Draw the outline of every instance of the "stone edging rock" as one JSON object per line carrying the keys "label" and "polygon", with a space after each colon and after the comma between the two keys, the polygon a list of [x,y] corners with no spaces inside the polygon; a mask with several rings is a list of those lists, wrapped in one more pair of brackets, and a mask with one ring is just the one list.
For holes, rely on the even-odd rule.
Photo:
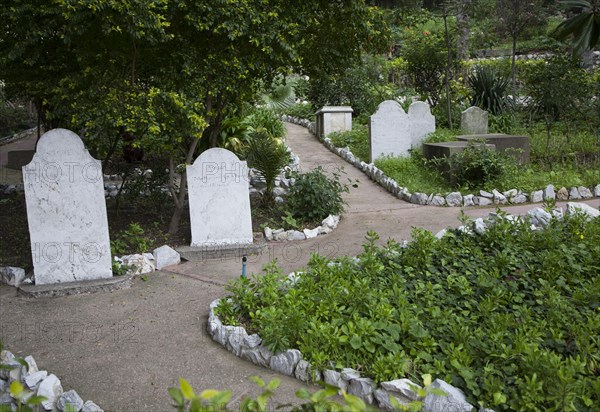
{"label": "stone edging rock", "polygon": [[37,127],[32,127],[34,128],[27,129],[10,136],[7,136],[0,138],[0,146],[1,146],[14,142],[23,138],[27,136],[32,133],[37,131]]}
{"label": "stone edging rock", "polygon": [[[581,186],[568,189],[564,187],[557,189],[550,183],[545,189],[538,190],[528,193],[516,189],[512,189],[505,192],[500,192],[494,189],[491,193],[481,190],[478,195],[472,194],[463,195],[459,192],[452,192],[444,196],[437,194],[429,194],[418,192],[411,193],[407,188],[400,185],[372,163],[367,163],[354,156],[349,148],[336,148],[328,137],[321,142],[331,151],[362,171],[372,180],[377,183],[397,198],[415,204],[422,205],[458,207],[498,205],[507,204],[539,203],[548,200],[574,200],[589,199],[600,196],[600,183],[592,188]],[[282,116],[282,120],[305,127],[314,135],[315,131],[315,123],[308,120],[289,116]]]}
{"label": "stone edging rock", "polygon": [[[360,376],[360,372],[346,367],[340,371],[331,370],[319,371],[313,369],[310,363],[302,359],[302,353],[294,348],[275,354],[262,344],[262,338],[257,334],[249,335],[243,326],[224,325],[214,311],[222,299],[217,299],[210,304],[207,331],[214,340],[236,355],[257,365],[263,366],[285,375],[292,376],[306,383],[322,380],[362,399],[366,402],[372,404],[376,402],[382,409],[393,410],[389,397],[394,397],[401,404],[407,405],[419,397],[413,389],[420,386],[407,379],[397,379],[382,383],[378,386],[372,379]],[[430,387],[442,389],[448,396],[439,396],[429,393],[423,400],[423,411],[428,412],[452,410],[470,411],[475,408],[467,402],[464,393],[459,389],[437,378]],[[503,219],[512,222],[517,222],[523,218],[508,214],[501,216],[492,211],[486,219],[480,218],[474,220],[468,227],[462,226],[457,229],[482,235],[486,229]],[[530,220],[533,230],[543,230],[549,223],[552,218],[562,219],[564,212],[559,206],[550,212],[538,207],[528,211],[527,216]],[[600,218],[600,210],[583,203],[568,202],[565,214],[583,213],[590,218]],[[300,273],[290,273],[286,282],[293,286]],[[436,237],[440,238],[446,234],[447,228],[437,233]],[[493,412],[493,410],[481,408],[479,412]]]}
{"label": "stone edging rock", "polygon": [[324,235],[332,232],[338,225],[340,217],[336,215],[330,215],[323,220],[321,225],[312,229],[306,228],[301,231],[297,230],[290,230],[286,231],[282,228],[278,229],[272,229],[266,226],[264,230],[265,239],[269,241],[293,241],[310,239],[315,238],[320,235]]}
{"label": "stone edging rock", "polygon": [[47,399],[42,402],[40,409],[50,411],[64,411],[67,405],[72,405],[76,411],[85,412],[104,412],[101,408],[91,400],[84,402],[74,389],[64,392],[60,381],[57,376],[44,370],[39,370],[37,364],[32,356],[25,357],[24,361],[28,364],[27,368],[18,362],[13,354],[7,350],[3,350],[0,354],[0,364],[12,367],[12,369],[0,369],[0,405],[10,405],[11,409],[16,411],[17,401],[10,395],[10,386],[12,382],[19,381],[23,386],[25,390],[29,390],[36,395],[43,396]]}

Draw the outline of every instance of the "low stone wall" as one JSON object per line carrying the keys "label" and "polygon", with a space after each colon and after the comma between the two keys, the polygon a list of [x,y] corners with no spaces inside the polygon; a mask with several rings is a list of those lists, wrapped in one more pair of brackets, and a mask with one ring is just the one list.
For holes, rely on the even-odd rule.
{"label": "low stone wall", "polygon": [[45,397],[47,399],[42,402],[40,410],[53,411],[64,411],[67,405],[71,405],[76,411],[85,412],[104,412],[101,408],[91,400],[85,401],[79,396],[75,390],[71,390],[64,392],[60,380],[56,375],[43,370],[39,370],[37,364],[32,356],[28,356],[23,359],[28,366],[23,366],[11,352],[4,350],[0,353],[0,364],[8,366],[11,369],[0,369],[0,405],[6,405],[16,411],[18,401],[10,395],[10,385],[17,380],[23,386],[24,390],[36,395]]}
{"label": "low stone wall", "polygon": [[[527,193],[518,189],[513,189],[503,192],[495,190],[488,192],[482,190],[478,193],[463,195],[459,192],[452,192],[446,195],[417,192],[411,192],[405,187],[400,186],[396,181],[389,177],[372,163],[367,163],[354,156],[349,148],[339,148],[334,146],[329,138],[325,138],[322,143],[331,151],[341,157],[349,163],[363,171],[369,178],[380,185],[397,198],[415,204],[424,205],[457,207],[499,205],[510,204],[537,203],[549,200],[578,200],[600,197],[600,183],[593,187],[587,187],[583,186],[567,188],[566,187],[556,188],[549,183],[546,188]],[[310,121],[290,116],[283,116],[281,120],[304,126],[314,135],[315,125]]]}

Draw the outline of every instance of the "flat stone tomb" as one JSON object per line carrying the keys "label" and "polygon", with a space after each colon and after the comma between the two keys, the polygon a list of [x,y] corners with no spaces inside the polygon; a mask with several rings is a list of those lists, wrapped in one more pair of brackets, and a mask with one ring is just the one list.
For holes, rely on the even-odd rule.
{"label": "flat stone tomb", "polygon": [[324,106],[316,112],[316,136],[322,138],[326,137],[331,133],[335,132],[352,130],[352,117],[353,109],[349,106]]}
{"label": "flat stone tomb", "polygon": [[[451,141],[453,142],[431,143],[427,143],[423,144],[423,155],[427,160],[431,160],[435,158],[446,157],[450,157],[454,154],[464,151],[467,147],[472,146],[479,147],[483,147],[484,145],[483,143],[476,143],[465,141]],[[485,144],[486,147],[491,150],[495,150],[495,146],[492,144]]]}
{"label": "flat stone tomb", "polygon": [[476,106],[471,106],[461,113],[461,130],[466,134],[488,134],[488,112]]}
{"label": "flat stone tomb", "polygon": [[214,148],[203,152],[187,170],[189,190],[190,216],[192,240],[190,245],[194,247],[241,244],[249,244],[253,242],[252,226],[250,204],[248,168],[245,161],[240,161],[235,154],[227,150],[219,148]]}
{"label": "flat stone tomb", "polygon": [[529,162],[530,158],[530,147],[529,138],[526,136],[499,134],[477,134],[475,135],[469,135],[457,136],[457,140],[466,142],[481,141],[485,141],[486,143],[495,145],[496,151],[514,157],[519,164],[525,164]]}
{"label": "flat stone tomb", "polygon": [[22,168],[29,230],[30,232],[35,285],[43,285],[112,278],[109,235],[101,163],[90,156],[79,136],[71,131],[64,129],[53,129],[44,134],[39,140],[36,152],[31,162]]}

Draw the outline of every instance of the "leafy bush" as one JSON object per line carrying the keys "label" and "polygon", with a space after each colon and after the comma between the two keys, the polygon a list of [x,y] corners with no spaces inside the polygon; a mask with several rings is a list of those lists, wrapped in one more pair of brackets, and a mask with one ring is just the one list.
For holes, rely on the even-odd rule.
{"label": "leafy bush", "polygon": [[[380,381],[406,376],[415,380],[423,373],[429,373],[463,389],[471,403],[499,410],[571,410],[590,411],[600,403],[600,387],[598,383],[600,342],[597,338],[600,325],[600,217],[587,222],[580,216],[553,219],[545,230],[531,230],[529,221],[511,222],[500,213],[495,223],[481,235],[452,229],[442,240],[423,230],[414,230],[412,242],[405,248],[390,240],[385,248],[377,246],[378,237],[371,232],[358,259],[342,257],[333,261],[315,254],[292,288],[280,271],[270,270],[266,275],[234,281],[229,287],[239,320],[260,334],[265,344],[273,348],[289,346],[300,350],[305,358],[319,368],[351,367]],[[396,367],[384,368],[391,360]]]}
{"label": "leafy bush", "polygon": [[354,124],[352,130],[340,132],[333,132],[328,136],[335,147],[349,147],[351,152],[360,159],[366,162],[369,162],[370,154],[368,127],[364,125]]}
{"label": "leafy bush", "polygon": [[455,187],[473,188],[482,187],[488,183],[498,180],[509,168],[514,167],[514,160],[505,156],[500,155],[495,150],[491,150],[482,144],[477,144],[469,145],[464,151],[453,154],[450,158],[441,158],[430,161],[439,167],[449,171],[446,175],[449,179],[451,184]]}
{"label": "leafy bush", "polygon": [[145,253],[149,250],[152,244],[152,240],[144,236],[144,229],[137,223],[131,223],[127,229],[119,232],[111,242],[111,251],[112,255],[119,255],[128,253],[133,254]]}
{"label": "leafy bush", "polygon": [[274,111],[264,108],[255,108],[249,115],[244,118],[244,123],[248,128],[250,134],[259,130],[260,129],[267,133],[271,138],[283,138],[286,132],[285,127],[282,122]]}
{"label": "leafy bush", "polygon": [[447,62],[447,56],[443,37],[426,31],[420,32],[409,29],[405,33],[405,37],[402,48],[402,56],[406,63],[405,70],[413,86],[421,95],[422,99],[427,99],[431,107],[435,107],[438,103],[442,89],[444,73]]}
{"label": "leafy bush", "polygon": [[304,103],[297,103],[281,111],[283,115],[284,114],[304,119],[307,119],[311,121],[315,121],[315,113],[316,111],[313,105],[310,103],[302,104]]}
{"label": "leafy bush", "polygon": [[506,93],[509,82],[508,78],[498,77],[494,70],[484,66],[476,66],[468,78],[468,83],[473,92],[471,105],[480,107],[494,115],[501,115],[506,109],[510,107],[510,101],[506,98]]}
{"label": "leafy bush", "polygon": [[321,166],[306,173],[291,172],[290,177],[295,179],[295,183],[290,189],[287,196],[287,203],[290,211],[294,218],[308,222],[319,222],[325,218],[330,214],[339,215],[343,212],[345,203],[342,197],[342,193],[348,192],[348,186],[339,182],[340,174],[337,172],[333,172],[331,178],[327,176]]}
{"label": "leafy bush", "polygon": [[259,128],[251,134],[247,154],[248,165],[256,169],[264,177],[266,184],[266,189],[263,196],[264,203],[270,205],[274,202],[273,191],[274,183],[276,178],[281,172],[291,161],[291,157],[285,145],[277,139],[273,139],[271,134],[265,129]]}
{"label": "leafy bush", "polygon": [[425,160],[420,152],[413,151],[410,157],[383,157],[376,160],[375,165],[380,169],[388,176],[395,180],[400,186],[405,187],[412,192],[437,193],[449,192],[451,188],[438,172],[427,166]]}

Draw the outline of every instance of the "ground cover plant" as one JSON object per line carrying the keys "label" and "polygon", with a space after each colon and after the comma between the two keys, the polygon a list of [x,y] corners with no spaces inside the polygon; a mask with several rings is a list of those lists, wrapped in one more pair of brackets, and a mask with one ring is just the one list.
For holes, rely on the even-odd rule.
{"label": "ground cover plant", "polygon": [[481,235],[452,230],[440,240],[425,230],[415,229],[412,242],[404,248],[392,240],[384,247],[377,246],[377,234],[369,233],[362,253],[357,258],[345,257],[332,260],[314,254],[307,268],[293,283],[273,264],[265,268],[265,275],[239,279],[228,286],[233,298],[220,304],[216,311],[225,324],[243,324],[250,332],[257,332],[274,352],[295,347],[318,369],[352,367],[380,382],[407,376],[417,382],[422,374],[429,373],[465,390],[470,402],[501,410],[563,410],[593,411],[600,398],[600,217],[588,222],[581,216],[566,216],[562,222],[554,218],[545,230],[532,230],[528,221],[512,222],[499,212],[496,223]]}

